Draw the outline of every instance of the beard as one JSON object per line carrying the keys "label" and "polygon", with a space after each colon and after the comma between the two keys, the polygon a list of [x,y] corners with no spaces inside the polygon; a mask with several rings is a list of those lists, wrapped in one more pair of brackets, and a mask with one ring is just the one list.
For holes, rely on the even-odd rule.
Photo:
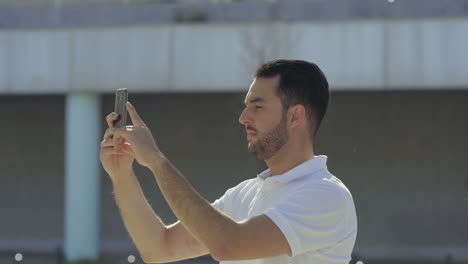
{"label": "beard", "polygon": [[258,134],[257,141],[256,143],[249,142],[248,148],[249,152],[254,153],[259,159],[267,160],[275,155],[275,153],[279,150],[285,145],[288,140],[287,125],[287,120],[286,115],[284,112],[278,125],[269,131],[263,134]]}

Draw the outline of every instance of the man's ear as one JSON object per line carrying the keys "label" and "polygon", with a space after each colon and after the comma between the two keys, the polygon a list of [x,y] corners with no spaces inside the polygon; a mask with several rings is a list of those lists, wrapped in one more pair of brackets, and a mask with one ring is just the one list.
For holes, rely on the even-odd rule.
{"label": "man's ear", "polygon": [[290,127],[296,127],[302,124],[306,121],[306,114],[305,107],[301,104],[297,104],[290,107],[288,112],[289,112]]}

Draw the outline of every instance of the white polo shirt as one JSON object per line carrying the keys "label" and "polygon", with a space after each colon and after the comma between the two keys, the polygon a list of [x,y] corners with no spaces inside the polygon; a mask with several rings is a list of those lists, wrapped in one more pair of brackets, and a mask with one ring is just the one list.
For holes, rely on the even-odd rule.
{"label": "white polo shirt", "polygon": [[227,190],[225,194],[214,202],[213,206],[238,222],[260,214],[265,214],[278,226],[288,241],[292,251],[292,255],[283,255],[262,259],[239,261],[224,261],[220,263],[231,264],[287,264],[348,264],[350,260],[357,233],[357,225],[356,214],[352,195],[344,184],[327,170],[326,161],[328,157],[321,155],[313,158],[297,166],[283,174],[270,177],[270,169],[264,171],[255,178],[244,181],[234,187]]}

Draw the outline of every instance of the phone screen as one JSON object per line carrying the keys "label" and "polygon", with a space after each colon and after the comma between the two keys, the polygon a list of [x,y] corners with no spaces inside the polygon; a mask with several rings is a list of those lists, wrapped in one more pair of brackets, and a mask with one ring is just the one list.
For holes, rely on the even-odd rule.
{"label": "phone screen", "polygon": [[116,91],[115,102],[115,108],[114,112],[118,114],[119,115],[119,119],[115,121],[114,127],[117,128],[122,128],[126,126],[127,112],[126,107],[126,103],[128,99],[128,93],[127,88],[121,88]]}

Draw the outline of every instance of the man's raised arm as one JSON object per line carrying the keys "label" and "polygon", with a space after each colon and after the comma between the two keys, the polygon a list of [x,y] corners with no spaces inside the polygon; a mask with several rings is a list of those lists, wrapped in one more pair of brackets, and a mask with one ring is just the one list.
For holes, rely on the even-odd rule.
{"label": "man's raised arm", "polygon": [[142,258],[147,263],[160,263],[171,262],[199,256],[207,254],[208,250],[197,240],[178,222],[168,227],[166,227],[148,203],[137,179],[132,170],[131,174],[114,177],[113,182],[115,197],[118,206],[124,223]]}
{"label": "man's raised arm", "polygon": [[150,206],[147,201],[132,168],[134,158],[130,155],[120,150],[131,147],[126,142],[113,137],[108,131],[114,129],[114,121],[118,119],[118,114],[112,113],[107,116],[106,120],[109,126],[100,145],[100,159],[103,167],[110,177],[114,188],[115,198],[125,225],[141,256],[145,262],[157,263],[170,262],[194,257],[207,254],[208,250],[199,242],[179,223],[166,227]]}

